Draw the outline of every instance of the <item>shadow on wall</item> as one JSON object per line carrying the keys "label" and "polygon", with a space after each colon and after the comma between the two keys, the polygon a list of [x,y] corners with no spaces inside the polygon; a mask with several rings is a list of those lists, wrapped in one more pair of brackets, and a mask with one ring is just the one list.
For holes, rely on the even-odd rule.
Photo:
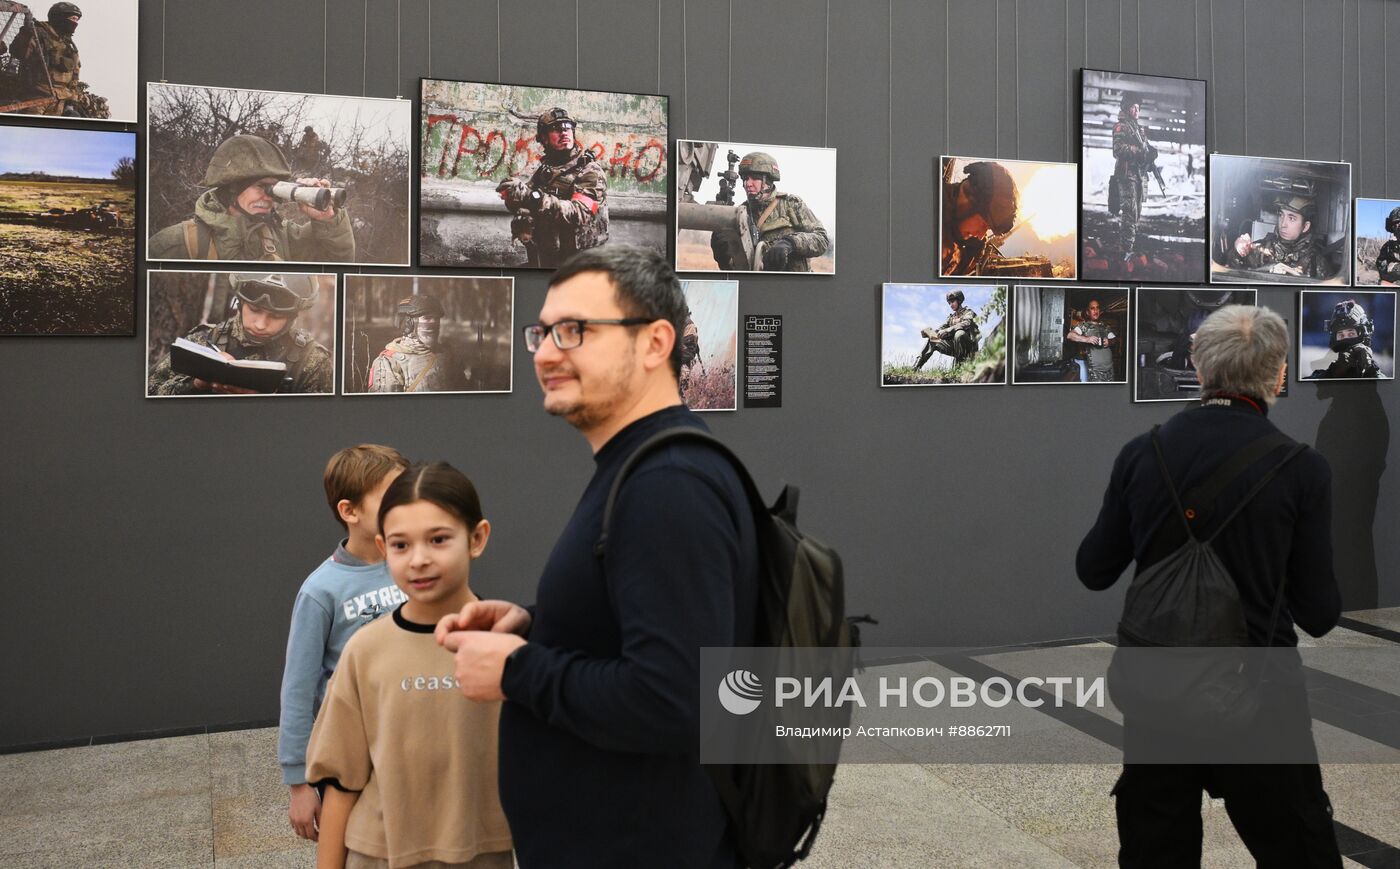
{"label": "shadow on wall", "polygon": [[1332,470],[1334,563],[1341,592],[1343,610],[1371,609],[1379,606],[1379,582],[1373,529],[1376,518],[1380,479],[1384,471],[1390,436],[1389,422],[1374,382],[1362,383],[1319,383],[1317,390],[1318,401],[1332,400],[1318,428],[1314,447],[1327,458]]}

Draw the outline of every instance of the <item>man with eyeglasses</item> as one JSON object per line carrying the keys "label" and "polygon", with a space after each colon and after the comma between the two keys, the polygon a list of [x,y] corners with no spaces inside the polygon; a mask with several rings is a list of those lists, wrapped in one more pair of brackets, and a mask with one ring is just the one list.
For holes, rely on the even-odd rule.
{"label": "man with eyeglasses", "polygon": [[[276,392],[293,394],[334,392],[333,364],[329,349],[313,339],[310,333],[294,326],[298,315],[315,304],[319,295],[314,276],[303,274],[236,273],[228,276],[234,291],[233,312],[218,324],[202,323],[185,336],[187,340],[213,348],[229,359],[263,360],[286,363],[287,372]],[[148,395],[253,394],[255,390],[206,381],[175,372],[167,354],[149,375]]]}
{"label": "man with eyeglasses", "polygon": [[[553,276],[538,322],[523,329],[548,413],[564,418],[584,436],[592,451],[596,470],[547,561],[532,608],[497,600],[474,602],[438,624],[437,640],[456,654],[456,675],[467,698],[481,701],[505,699],[500,724],[500,793],[521,867],[732,867],[738,865],[719,798],[698,760],[701,646],[749,646],[754,639],[760,565],[753,516],[737,472],[720,453],[700,443],[673,443],[646,454],[625,478],[612,514],[609,532],[599,551],[602,512],[611,484],[625,460],[651,435],[676,426],[707,428],[680,400],[678,382],[685,301],[675,274],[657,251],[611,245],[577,254]],[[541,500],[574,497],[566,491],[537,492]]]}

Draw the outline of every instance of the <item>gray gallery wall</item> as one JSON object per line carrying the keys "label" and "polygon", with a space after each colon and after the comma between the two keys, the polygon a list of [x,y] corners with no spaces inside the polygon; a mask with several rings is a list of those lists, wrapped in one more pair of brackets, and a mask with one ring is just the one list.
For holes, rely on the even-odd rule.
{"label": "gray gallery wall", "polygon": [[[708,415],[711,426],[740,450],[768,492],[785,480],[803,486],[803,526],[838,546],[847,564],[850,609],[882,620],[868,638],[878,644],[990,644],[1106,633],[1113,629],[1123,589],[1091,595],[1073,578],[1073,549],[1093,519],[1114,453],[1124,440],[1175,413],[1177,405],[1132,405],[1127,388],[878,388],[880,283],[933,281],[934,165],[939,152],[1073,161],[1076,69],[1087,66],[1209,79],[1212,151],[1353,162],[1356,196],[1400,195],[1400,156],[1390,161],[1387,47],[1400,38],[1400,7],[1381,0],[830,0],[328,0],[141,0],[141,75],[148,80],[389,97],[414,94],[418,75],[670,94],[673,136],[839,148],[839,265],[836,277],[744,276],[740,311],[784,316],[784,408]],[[288,613],[298,584],[338,538],[320,492],[319,470],[332,450],[363,440],[394,444],[413,457],[449,459],[475,478],[494,526],[492,545],[473,573],[479,593],[531,600],[536,575],[592,469],[583,439],[541,411],[527,353],[517,347],[513,395],[152,402],[143,398],[144,339],[5,339],[0,345],[2,571],[7,604],[0,746],[274,720]],[[1390,416],[1400,403],[1395,383],[1295,384],[1273,415],[1289,433],[1317,444],[1335,468],[1339,573],[1348,609],[1400,604],[1396,539],[1400,484],[1390,465]],[[529,320],[542,302],[544,276],[517,272],[517,323]],[[1292,313],[1294,292],[1266,288],[1260,302]]]}

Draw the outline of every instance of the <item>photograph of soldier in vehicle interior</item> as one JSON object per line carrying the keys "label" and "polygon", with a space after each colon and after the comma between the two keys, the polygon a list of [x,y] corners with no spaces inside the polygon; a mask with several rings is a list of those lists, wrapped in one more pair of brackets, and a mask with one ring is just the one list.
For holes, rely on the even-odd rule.
{"label": "photograph of soldier in vehicle interior", "polygon": [[776,272],[835,274],[836,149],[681,140],[676,143],[677,228],[676,261],[678,271]]}
{"label": "photograph of soldier in vehicle interior", "polygon": [[1395,322],[1396,295],[1394,291],[1359,292],[1354,290],[1334,291],[1303,290],[1299,299],[1299,338],[1297,376],[1298,380],[1390,379],[1394,377]]}
{"label": "photograph of soldier in vehicle interior", "polygon": [[1003,385],[1007,382],[1006,361],[1006,322],[1008,295],[1006,285],[901,284],[885,283],[882,291],[881,386]]}
{"label": "photograph of soldier in vehicle interior", "polygon": [[1212,283],[1344,285],[1351,284],[1351,168],[1349,163],[1327,162],[1212,154],[1210,158],[1210,279]]}
{"label": "photograph of soldier in vehicle interior", "polygon": [[1102,383],[1123,384],[1127,382],[1126,344],[1129,315],[1129,292],[1126,288],[1019,285],[1014,290],[1014,348],[1013,383]]}
{"label": "photograph of soldier in vehicle interior", "polygon": [[1197,400],[1200,396],[1200,386],[1190,354],[1194,334],[1206,317],[1228,304],[1253,305],[1257,303],[1257,291],[1253,289],[1199,288],[1156,288],[1140,287],[1136,289],[1133,308],[1134,332],[1132,346],[1135,361],[1134,402]]}
{"label": "photograph of soldier in vehicle interior", "polygon": [[0,116],[37,116],[133,123],[137,120],[138,86],[137,62],[138,0],[88,0],[80,5],[69,2],[22,3],[0,0]]}

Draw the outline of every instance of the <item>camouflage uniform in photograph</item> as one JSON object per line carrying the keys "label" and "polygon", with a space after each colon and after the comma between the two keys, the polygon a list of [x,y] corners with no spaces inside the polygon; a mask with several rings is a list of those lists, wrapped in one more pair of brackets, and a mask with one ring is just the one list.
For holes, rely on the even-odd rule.
{"label": "camouflage uniform in photograph", "polygon": [[[1081,345],[1081,354],[1086,363],[1088,382],[1112,382],[1114,369],[1112,349],[1107,346]],[[1111,329],[1106,322],[1086,319],[1072,327],[1071,331],[1077,335],[1101,340],[1106,343],[1111,337]]]}
{"label": "camouflage uniform in photograph", "polygon": [[1382,245],[1375,262],[1375,266],[1381,282],[1389,284],[1400,284],[1400,206],[1390,212],[1385,222],[1385,230],[1391,233],[1393,237]]}
{"label": "camouflage uniform in photograph", "polygon": [[1116,184],[1119,213],[1120,245],[1125,257],[1131,255],[1136,245],[1136,238],[1147,176],[1158,155],[1157,149],[1150,144],[1138,120],[1139,99],[1135,94],[1123,94],[1118,120],[1113,129],[1112,148],[1115,164],[1112,184]]}
{"label": "camouflage uniform in photograph", "polygon": [[[762,258],[762,271],[812,272],[810,259],[824,255],[830,248],[829,236],[821,222],[803,200],[793,194],[776,192],[775,185],[782,177],[777,161],[769,153],[753,152],[744,156],[737,167],[740,177],[763,176],[767,179],[762,194],[748,196],[745,203],[750,224],[765,247]],[[711,233],[711,249],[721,271],[745,271],[751,269],[741,240],[736,230],[724,230]]]}
{"label": "camouflage uniform in photograph", "polygon": [[107,118],[105,100],[98,106],[87,106],[86,86],[80,81],[81,65],[78,49],[72,37],[76,27],[70,18],[83,16],[80,8],[71,3],[56,3],[48,10],[47,21],[34,20],[33,28],[23,27],[15,37],[9,51],[22,65],[22,90],[18,101],[23,102],[40,99],[53,99],[53,103],[28,109],[26,113],[56,116]]}
{"label": "camouflage uniform in photograph", "polygon": [[1329,336],[1329,349],[1337,353],[1337,357],[1320,376],[1328,378],[1375,378],[1380,376],[1380,370],[1371,348],[1371,337],[1374,332],[1374,322],[1361,305],[1353,300],[1348,299],[1336,304],[1326,326]]}
{"label": "camouflage uniform in photograph", "polygon": [[1336,270],[1329,257],[1321,250],[1311,229],[1315,206],[1312,199],[1300,196],[1293,196],[1277,201],[1278,212],[1288,211],[1300,215],[1307,228],[1292,240],[1283,240],[1277,230],[1267,234],[1264,239],[1252,243],[1252,248],[1247,255],[1241,256],[1235,246],[1231,245],[1228,252],[1229,267],[1278,274],[1294,274],[1321,280],[1333,277]]}
{"label": "camouflage uniform in photograph", "polygon": [[608,240],[607,171],[594,155],[571,139],[567,149],[551,146],[551,131],[574,130],[577,124],[565,109],[556,107],[542,113],[538,116],[536,139],[544,149],[544,156],[535,170],[528,169],[498,185],[497,191],[513,215],[511,223],[512,236],[524,246],[527,254],[526,266],[554,268],[578,251],[605,244]]}
{"label": "camouflage uniform in photograph", "polygon": [[351,222],[345,208],[335,208],[332,218],[325,220],[284,221],[275,210],[265,216],[245,213],[235,202],[240,193],[263,179],[292,180],[292,171],[280,149],[262,137],[244,134],[228,138],[215,149],[200,185],[208,188],[194,203],[194,217],[159,230],[150,239],[147,256],[152,259],[320,262],[355,262],[356,246]]}
{"label": "camouflage uniform in photograph", "polygon": [[928,340],[915,367],[919,370],[935,352],[952,357],[955,365],[971,358],[977,353],[980,334],[976,312],[963,304],[965,297],[961,291],[952,291],[946,297],[950,304],[956,302],[957,306],[941,326],[922,329],[920,334]]}
{"label": "camouflage uniform in photograph", "polygon": [[[334,393],[334,367],[330,351],[294,323],[298,314],[314,305],[319,295],[312,277],[301,275],[231,274],[239,305],[229,317],[218,323],[202,323],[187,333],[186,339],[218,350],[238,359],[284,362],[288,366],[285,378],[276,393]],[[196,386],[192,377],[174,372],[167,352],[149,376],[148,395],[209,395],[213,390]],[[242,306],[248,304],[288,317],[287,325],[275,336],[259,339],[250,334],[243,322]]]}
{"label": "camouflage uniform in photograph", "polygon": [[[437,337],[444,311],[441,301],[428,295],[405,298],[398,306],[398,314],[404,318],[403,335],[388,343],[371,365],[367,390],[375,393],[461,391],[468,388],[465,366],[453,348],[442,343]],[[419,320],[424,317],[433,318],[434,326],[426,340],[418,329]]]}

